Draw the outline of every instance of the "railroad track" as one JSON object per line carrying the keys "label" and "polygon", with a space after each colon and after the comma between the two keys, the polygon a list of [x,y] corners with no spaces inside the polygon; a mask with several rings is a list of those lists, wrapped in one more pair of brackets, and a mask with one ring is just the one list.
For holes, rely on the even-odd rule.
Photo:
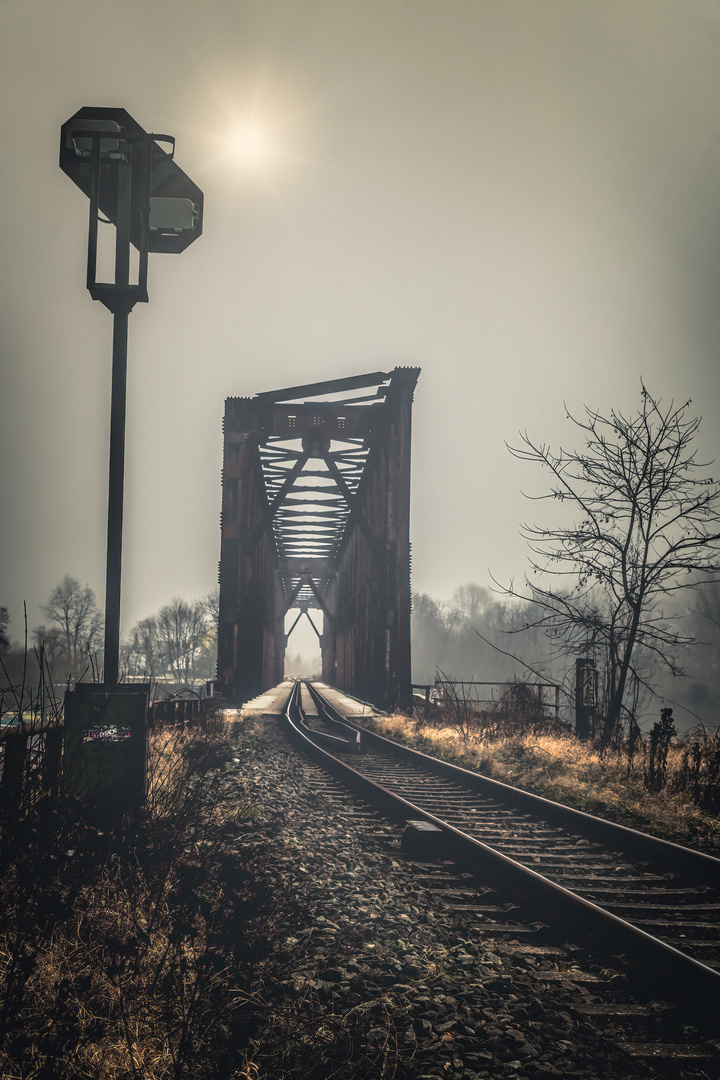
{"label": "railroad track", "polygon": [[[482,928],[505,938],[526,936],[525,947],[541,954],[550,946],[528,944],[527,929],[534,919],[557,927],[593,954],[620,958],[621,982],[628,976],[645,996],[645,1003],[599,1001],[586,1007],[603,1015],[658,1015],[657,998],[674,1004],[683,1022],[717,1038],[720,1030],[720,860],[593,817],[434,759],[359,728],[336,710],[311,683],[298,683],[285,715],[288,726],[322,767],[389,817],[407,823],[403,846],[423,867],[427,881],[459,911],[476,912]],[[450,858],[462,869],[447,872]],[[700,1070],[698,1076],[715,1076],[720,1072]],[[433,858],[445,861],[445,866],[432,866]],[[718,1070],[717,1058],[708,1068]]]}

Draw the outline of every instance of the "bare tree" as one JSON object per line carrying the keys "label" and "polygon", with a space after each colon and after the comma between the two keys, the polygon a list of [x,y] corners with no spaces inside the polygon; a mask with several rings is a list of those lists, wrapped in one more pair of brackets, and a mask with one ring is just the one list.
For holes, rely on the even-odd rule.
{"label": "bare tree", "polygon": [[102,645],[102,617],[97,605],[94,591],[87,585],[83,586],[73,577],[65,575],[62,581],[51,592],[47,603],[40,608],[49,620],[49,626],[36,627],[34,634],[37,642],[48,646],[56,662],[64,659],[75,674],[80,667],[87,666],[93,656]]}
{"label": "bare tree", "polygon": [[131,674],[140,674],[146,677],[155,678],[162,674],[164,670],[164,663],[156,616],[150,616],[138,621],[130,632],[131,642],[127,651],[127,659],[128,669]]}
{"label": "bare tree", "polygon": [[194,679],[197,659],[208,631],[208,623],[205,607],[202,601],[188,602],[176,597],[160,609],[156,616],[158,635],[166,670],[180,681],[188,682]]}
{"label": "bare tree", "polygon": [[138,621],[131,629],[124,647],[127,669],[130,674],[154,678],[165,676],[176,682],[183,683],[211,677],[215,671],[217,647],[217,591],[198,601],[187,601],[176,597],[154,614]]}
{"label": "bare tree", "polygon": [[9,651],[11,646],[10,640],[7,633],[9,624],[9,613],[7,607],[0,607],[0,654],[4,653]]}
{"label": "bare tree", "polygon": [[[665,614],[663,604],[672,593],[710,579],[720,571],[720,485],[702,473],[709,463],[698,463],[694,442],[701,419],[688,416],[689,401],[677,408],[652,397],[643,384],[640,410],[630,417],[611,409],[608,417],[586,407],[583,420],[567,414],[586,440],[583,451],[553,450],[523,434],[521,447],[508,447],[515,457],[542,465],[551,475],[553,487],[544,498],[570,505],[578,518],[568,526],[523,526],[533,554],[531,578],[525,578],[524,598],[532,601],[538,614],[524,624],[540,627],[575,654],[599,650],[604,661],[603,741],[607,743],[623,716],[632,714],[638,687],[657,661],[673,674],[679,674],[678,651],[691,642]],[[520,597],[512,584],[507,592]]]}
{"label": "bare tree", "polygon": [[213,627],[216,629],[219,622],[219,600],[220,592],[219,587],[217,587],[206,595],[201,601],[204,610]]}
{"label": "bare tree", "polygon": [[215,677],[217,670],[218,638],[219,621],[219,586],[212,591],[201,600],[206,618],[206,632],[197,659],[197,664],[200,670],[208,677]]}

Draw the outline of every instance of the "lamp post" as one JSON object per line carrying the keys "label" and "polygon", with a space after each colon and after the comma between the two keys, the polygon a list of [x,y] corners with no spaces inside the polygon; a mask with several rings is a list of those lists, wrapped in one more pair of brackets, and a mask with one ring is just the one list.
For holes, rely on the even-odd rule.
{"label": "lamp post", "polygon": [[[137,302],[147,302],[148,251],[181,252],[200,235],[202,229],[203,193],[174,162],[174,138],[145,132],[124,109],[82,108],[61,129],[60,166],[90,199],[87,269],[87,287],[93,299],[101,302],[113,313],[113,341],[105,615],[104,684],[117,686],[119,669],[119,629],[122,538],[128,316]],[[114,283],[97,282],[98,223],[101,211],[116,230]],[[139,251],[138,282],[130,283],[130,243]],[[171,153],[165,152],[160,143],[170,147]]]}
{"label": "lamp post", "polygon": [[[102,758],[109,744],[131,740],[135,714],[128,691],[118,685],[119,669],[120,617],[128,319],[136,303],[147,303],[148,252],[182,252],[202,233],[203,193],[174,162],[174,137],[146,133],[124,109],[84,107],[61,127],[60,167],[89,198],[89,219],[86,285],[92,297],[108,308],[113,316],[113,330],[103,690],[91,683],[80,707],[70,695],[66,698],[66,757],[75,755],[81,777],[68,785],[75,794],[107,795],[108,789],[122,790],[122,777],[116,785],[101,763],[106,759],[115,765],[109,772],[117,772],[118,755]],[[115,227],[114,282],[97,281],[99,221]],[[139,252],[137,282],[130,281],[130,244]],[[142,722],[144,726],[148,695],[145,689]]]}

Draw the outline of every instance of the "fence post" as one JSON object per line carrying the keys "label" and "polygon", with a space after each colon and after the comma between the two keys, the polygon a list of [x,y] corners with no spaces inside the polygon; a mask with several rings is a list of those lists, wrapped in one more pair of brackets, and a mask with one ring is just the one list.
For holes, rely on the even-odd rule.
{"label": "fence post", "polygon": [[63,730],[59,725],[47,729],[44,734],[44,752],[42,774],[42,788],[44,792],[48,792],[55,796],[59,793],[60,779],[62,756]]}
{"label": "fence post", "polygon": [[6,733],[4,741],[4,754],[2,780],[0,784],[0,807],[7,812],[19,808],[22,796],[23,782],[27,752],[27,733],[20,730]]}
{"label": "fence post", "polygon": [[[590,737],[594,738],[594,729],[595,709],[597,690],[597,672],[593,660],[589,658],[577,658],[576,663],[575,697],[576,701],[575,717],[576,723],[576,734],[581,739],[586,740]],[[591,737],[591,726],[593,728]]]}

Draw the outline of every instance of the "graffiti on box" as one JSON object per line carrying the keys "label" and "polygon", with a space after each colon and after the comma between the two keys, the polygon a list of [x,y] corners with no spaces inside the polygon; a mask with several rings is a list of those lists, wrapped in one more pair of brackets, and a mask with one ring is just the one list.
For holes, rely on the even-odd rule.
{"label": "graffiti on box", "polygon": [[82,733],[82,739],[83,743],[90,742],[113,743],[121,742],[131,737],[132,733],[130,727],[115,725],[110,725],[103,727],[95,727],[84,729]]}

